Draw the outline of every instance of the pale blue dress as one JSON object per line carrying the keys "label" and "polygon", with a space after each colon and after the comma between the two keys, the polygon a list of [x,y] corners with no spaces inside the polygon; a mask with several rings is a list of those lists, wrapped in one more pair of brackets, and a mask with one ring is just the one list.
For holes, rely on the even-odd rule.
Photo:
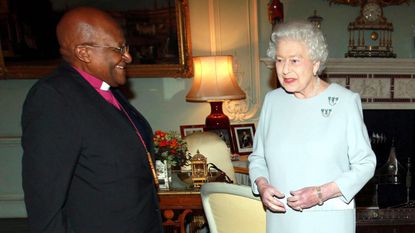
{"label": "pale blue dress", "polygon": [[267,233],[355,233],[355,204],[353,199],[355,195],[373,175],[376,165],[376,157],[371,148],[366,128],[363,121],[361,102],[359,95],[337,84],[330,84],[328,88],[315,97],[304,99],[299,99],[279,88],[268,93],[265,98],[255,136],[253,152],[249,157],[249,168],[253,192],[258,193],[257,187],[254,181],[261,176],[267,178],[272,185],[285,194],[286,197],[290,196],[290,191],[309,186],[321,185],[333,181],[338,185],[343,196],[326,201],[322,206],[316,206],[301,212],[295,211],[286,205],[286,198],[282,199],[287,209],[287,213],[272,213],[267,210]]}

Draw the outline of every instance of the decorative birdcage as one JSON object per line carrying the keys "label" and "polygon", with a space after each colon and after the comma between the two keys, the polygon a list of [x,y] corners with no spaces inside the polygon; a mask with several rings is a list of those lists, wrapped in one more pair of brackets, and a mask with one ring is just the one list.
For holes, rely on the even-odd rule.
{"label": "decorative birdcage", "polygon": [[197,150],[197,153],[190,159],[191,165],[192,176],[193,186],[197,188],[202,187],[203,183],[207,182],[208,178],[207,163],[207,159],[204,155],[200,154],[199,150]]}

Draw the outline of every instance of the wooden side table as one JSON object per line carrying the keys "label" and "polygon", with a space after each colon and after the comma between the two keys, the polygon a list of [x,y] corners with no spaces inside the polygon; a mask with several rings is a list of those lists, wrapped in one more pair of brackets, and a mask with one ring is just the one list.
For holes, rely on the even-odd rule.
{"label": "wooden side table", "polygon": [[165,233],[170,232],[179,232],[176,230],[180,230],[180,233],[186,233],[186,224],[189,223],[190,225],[190,233],[194,232],[203,225],[205,224],[205,220],[201,198],[199,190],[162,190],[158,192],[160,204],[160,208],[163,215],[163,225]]}
{"label": "wooden side table", "polygon": [[[171,189],[167,190],[160,190],[158,194],[163,220],[163,224],[165,233],[171,232],[175,232],[185,233],[186,228],[186,224],[190,224],[190,232],[194,232],[205,224],[206,222],[203,210],[203,207],[199,189],[194,189],[189,185],[189,181],[184,182],[185,177],[190,175],[182,172],[173,171]],[[247,162],[246,158],[241,160],[236,164],[235,171],[237,173],[241,173],[246,176],[248,173]],[[180,176],[184,174],[184,178]]]}

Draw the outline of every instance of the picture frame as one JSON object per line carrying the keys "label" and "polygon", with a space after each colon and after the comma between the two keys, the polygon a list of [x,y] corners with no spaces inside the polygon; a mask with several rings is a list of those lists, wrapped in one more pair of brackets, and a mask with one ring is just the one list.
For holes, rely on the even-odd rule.
{"label": "picture frame", "polygon": [[230,150],[230,151],[232,154],[236,152],[235,149],[233,141],[232,135],[229,128],[221,128],[219,129],[210,129],[207,131],[212,132],[213,132],[217,134],[226,144]]}
{"label": "picture frame", "polygon": [[248,123],[246,124],[239,124],[231,125],[231,130],[233,142],[235,149],[235,153],[239,154],[244,155],[252,153],[253,149],[253,141],[255,133],[255,125],[252,123]]}
{"label": "picture frame", "polygon": [[[231,132],[230,133],[230,129],[210,129],[207,131],[217,134],[226,144],[232,153],[236,152],[235,151],[234,145]],[[181,125],[180,128],[180,133],[182,138],[183,138],[193,133],[198,132],[204,132],[205,130],[205,125],[203,124],[198,124],[194,125]]]}
{"label": "picture frame", "polygon": [[[75,7],[80,5],[97,7],[108,12],[117,19],[125,32],[125,36],[130,49],[130,53],[133,58],[133,62],[127,66],[127,74],[128,78],[151,77],[189,78],[193,76],[193,68],[190,33],[189,11],[188,0],[169,0],[137,1],[127,4],[120,4],[115,1],[107,1],[103,2],[90,0],[77,1],[73,0],[64,1],[66,5],[56,9],[55,0],[39,0],[37,1],[25,1],[25,4],[20,4],[16,1],[4,6],[4,13],[0,25],[1,44],[2,50],[0,54],[0,79],[38,79],[50,74],[61,61],[59,53],[59,48],[54,32],[58,21],[66,9]],[[23,38],[29,38],[32,44],[27,44]],[[12,18],[20,12],[24,17]],[[16,22],[14,20],[23,18],[27,20]],[[27,34],[34,31],[38,34]],[[157,1],[157,5],[152,2]]]}
{"label": "picture frame", "polygon": [[203,132],[204,130],[204,124],[198,124],[194,125],[181,125],[180,128],[181,137],[183,138],[193,133],[198,132]]}

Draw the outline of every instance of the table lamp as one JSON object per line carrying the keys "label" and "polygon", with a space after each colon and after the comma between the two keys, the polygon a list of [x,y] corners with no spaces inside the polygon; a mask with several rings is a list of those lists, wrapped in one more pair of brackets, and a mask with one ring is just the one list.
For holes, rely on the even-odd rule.
{"label": "table lamp", "polygon": [[233,70],[233,56],[201,56],[193,58],[194,68],[194,78],[192,86],[186,97],[186,101],[201,102],[209,102],[211,106],[211,113],[207,117],[205,123],[205,130],[225,129],[229,129],[230,124],[229,119],[222,111],[222,103],[226,100],[237,100],[246,98],[245,94],[239,86],[235,77]]}

